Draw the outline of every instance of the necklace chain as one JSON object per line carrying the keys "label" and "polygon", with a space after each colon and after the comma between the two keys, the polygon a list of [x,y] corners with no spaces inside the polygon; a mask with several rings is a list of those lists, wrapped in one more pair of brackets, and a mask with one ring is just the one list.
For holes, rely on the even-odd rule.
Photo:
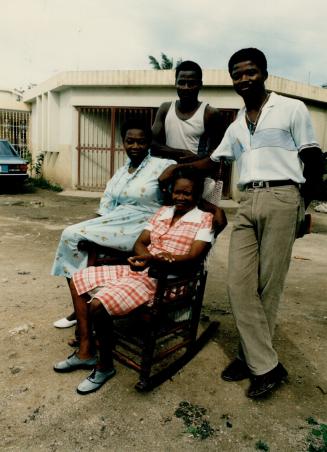
{"label": "necklace chain", "polygon": [[251,121],[247,112],[247,110],[245,113],[246,119],[250,133],[253,134],[256,129],[258,121],[262,112],[263,108],[267,102],[270,96],[270,94],[268,94],[265,99],[261,105],[261,106],[256,117],[255,121]]}

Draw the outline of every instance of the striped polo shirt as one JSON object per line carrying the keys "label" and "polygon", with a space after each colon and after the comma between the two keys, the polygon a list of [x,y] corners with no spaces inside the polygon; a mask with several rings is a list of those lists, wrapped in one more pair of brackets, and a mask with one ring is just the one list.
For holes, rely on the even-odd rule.
{"label": "striped polo shirt", "polygon": [[303,148],[318,147],[309,113],[304,103],[298,100],[285,97],[272,92],[267,102],[263,108],[254,133],[251,135],[247,125],[245,115],[246,111],[245,106],[240,110],[236,119],[228,128],[223,139],[217,148],[211,155],[212,161],[218,161],[222,157],[237,161],[239,176],[239,188],[248,183],[256,181],[291,180],[298,183],[304,183],[303,166],[298,154]]}

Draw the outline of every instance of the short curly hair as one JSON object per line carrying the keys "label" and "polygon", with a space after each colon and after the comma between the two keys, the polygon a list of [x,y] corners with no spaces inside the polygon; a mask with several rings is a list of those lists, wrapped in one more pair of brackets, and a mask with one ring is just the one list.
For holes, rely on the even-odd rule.
{"label": "short curly hair", "polygon": [[202,81],[202,70],[200,66],[196,63],[192,61],[188,60],[184,60],[186,61],[182,61],[176,68],[175,74],[175,78],[176,80],[180,71],[191,71],[195,72],[200,81],[201,79]]}
{"label": "short curly hair", "polygon": [[202,196],[204,188],[204,178],[199,172],[199,171],[191,167],[178,167],[174,170],[171,182],[171,190],[172,192],[175,184],[178,179],[187,179],[193,182],[193,195],[198,202]]}
{"label": "short curly hair", "polygon": [[145,135],[146,139],[148,143],[151,143],[152,139],[152,132],[150,126],[142,119],[136,117],[134,118],[130,118],[125,121],[122,125],[120,130],[122,139],[124,140],[126,135],[127,131],[133,129],[138,129],[143,131]]}
{"label": "short curly hair", "polygon": [[259,67],[263,73],[267,74],[267,61],[265,56],[263,52],[256,48],[244,48],[234,53],[229,60],[228,65],[228,69],[230,74],[232,73],[234,65],[241,62],[247,61],[251,61]]}

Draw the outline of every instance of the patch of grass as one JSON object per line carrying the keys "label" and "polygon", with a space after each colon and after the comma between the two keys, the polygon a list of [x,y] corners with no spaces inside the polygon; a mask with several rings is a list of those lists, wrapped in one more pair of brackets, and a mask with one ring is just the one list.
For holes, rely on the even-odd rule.
{"label": "patch of grass", "polygon": [[310,417],[306,419],[306,420],[309,425],[312,426],[307,438],[308,446],[308,452],[327,452],[327,424],[319,423],[314,417]]}
{"label": "patch of grass", "polygon": [[186,428],[186,432],[191,434],[195,438],[206,439],[214,434],[215,430],[210,424],[206,416],[206,409],[200,406],[192,404],[186,401],[182,401],[179,405],[175,412],[175,416],[182,419]]}
{"label": "patch of grass", "polygon": [[29,183],[34,187],[45,189],[52,191],[59,192],[63,191],[63,189],[59,184],[55,183],[53,183],[42,177],[37,177],[39,178],[31,178],[29,179]]}
{"label": "patch of grass", "polygon": [[309,425],[318,425],[318,421],[314,418],[311,416],[306,419],[306,420]]}
{"label": "patch of grass", "polygon": [[256,450],[259,450],[267,452],[269,451],[269,447],[264,441],[260,440],[256,442],[255,446]]}

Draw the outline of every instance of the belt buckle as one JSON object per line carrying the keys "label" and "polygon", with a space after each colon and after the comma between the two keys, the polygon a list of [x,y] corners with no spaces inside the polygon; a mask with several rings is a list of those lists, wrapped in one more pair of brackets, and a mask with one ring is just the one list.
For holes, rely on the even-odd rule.
{"label": "belt buckle", "polygon": [[255,188],[263,188],[264,186],[264,181],[255,181],[253,182],[252,183],[252,187]]}

